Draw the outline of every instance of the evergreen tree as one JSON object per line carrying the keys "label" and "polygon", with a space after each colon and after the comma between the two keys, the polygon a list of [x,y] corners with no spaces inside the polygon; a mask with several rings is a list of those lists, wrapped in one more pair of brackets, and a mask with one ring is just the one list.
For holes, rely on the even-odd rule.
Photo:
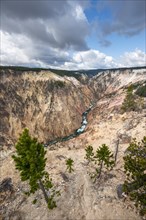
{"label": "evergreen tree", "polygon": [[93,155],[94,156],[93,148],[90,144],[87,148],[86,146],[85,152],[86,150],[86,155],[85,159],[89,160],[87,161],[89,162],[94,161]]}
{"label": "evergreen tree", "polygon": [[136,110],[137,106],[135,101],[135,97],[133,93],[133,86],[132,85],[128,87],[125,99],[124,100],[121,108],[124,112],[127,111],[132,111]]}
{"label": "evergreen tree", "polygon": [[139,87],[138,88],[136,91],[136,93],[137,95],[142,97],[146,97],[146,84],[144,85],[143,85]]}
{"label": "evergreen tree", "polygon": [[99,178],[102,172],[103,165],[107,170],[108,170],[112,169],[114,165],[113,155],[110,151],[107,145],[103,144],[100,148],[99,146],[99,150],[98,148],[96,152],[95,158],[97,158],[98,163],[99,167],[98,172],[98,178]]}
{"label": "evergreen tree", "polygon": [[53,185],[52,180],[49,175],[45,170],[46,163],[46,159],[45,157],[46,151],[44,150],[44,146],[38,142],[36,138],[32,138],[29,134],[29,130],[25,128],[23,132],[20,136],[15,146],[16,148],[16,155],[11,156],[14,159],[16,167],[20,172],[21,180],[24,181],[28,181],[30,187],[30,191],[26,194],[31,195],[29,194],[34,193],[39,189],[41,189],[43,193],[44,197],[49,209],[54,209],[52,208],[56,207],[56,203],[54,200],[55,195],[59,195],[59,192],[55,190]]}
{"label": "evergreen tree", "polygon": [[124,184],[124,191],[129,195],[130,199],[135,201],[135,205],[140,209],[140,214],[145,215],[146,215],[146,138],[145,136],[141,142],[137,142],[135,138],[134,140],[132,141],[127,149],[127,154],[124,158],[124,167],[127,178]]}
{"label": "evergreen tree", "polygon": [[69,173],[70,173],[74,171],[73,167],[73,163],[74,161],[70,158],[66,160],[67,169]]}
{"label": "evergreen tree", "polygon": [[89,162],[93,162],[94,164],[98,164],[98,167],[95,168],[95,172],[94,173],[90,173],[91,178],[93,178],[95,182],[98,177],[99,179],[103,170],[103,168],[107,169],[108,170],[112,169],[114,165],[113,155],[109,149],[107,145],[104,144],[96,150],[96,154],[94,154],[93,149],[93,147],[91,146],[89,146],[85,149],[86,153],[86,157],[85,157]]}

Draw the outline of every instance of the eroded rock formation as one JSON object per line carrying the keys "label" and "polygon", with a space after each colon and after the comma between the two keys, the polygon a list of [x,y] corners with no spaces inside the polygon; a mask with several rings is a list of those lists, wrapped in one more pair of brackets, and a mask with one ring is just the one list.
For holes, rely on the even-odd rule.
{"label": "eroded rock formation", "polygon": [[73,77],[60,77],[53,73],[48,71],[34,72],[22,72],[20,71],[16,72],[12,70],[1,70],[1,81],[0,85],[1,91],[1,141],[2,144],[12,144],[18,137],[24,127],[28,127],[32,135],[37,137],[40,141],[45,142],[49,140],[53,139],[57,137],[62,137],[71,133],[80,126],[82,118],[82,113],[87,109],[90,104],[91,100],[93,99],[93,95],[87,85],[82,85],[82,83]]}
{"label": "eroded rock formation", "polygon": [[[44,201],[40,191],[28,198],[24,195],[24,191],[28,191],[28,185],[20,180],[19,172],[15,171],[15,165],[11,155],[16,151],[13,147],[6,150],[1,150],[1,175],[0,179],[2,183],[6,180],[12,180],[14,193],[2,200],[1,219],[22,219],[65,220],[70,219],[81,220],[91,220],[91,219],[104,220],[126,219],[142,220],[132,202],[121,196],[121,186],[125,179],[123,164],[123,157],[130,142],[135,136],[139,142],[145,134],[145,119],[146,113],[145,104],[141,110],[122,113],[121,106],[124,99],[127,87],[132,84],[144,85],[146,80],[146,69],[139,69],[108,71],[103,72],[89,79],[86,75],[82,76],[80,81],[75,78],[65,76],[61,77],[53,73],[44,71],[39,73],[31,72],[24,72],[2,71],[1,86],[1,122],[2,146],[13,142],[26,125],[33,135],[38,136],[39,140],[44,141],[62,135],[67,135],[75,129],[79,127],[82,119],[82,113],[89,107],[91,100],[94,101],[94,106],[88,115],[88,124],[84,133],[75,138],[65,142],[57,143],[47,148],[47,162],[46,169],[51,176],[55,185],[61,192],[61,196],[57,200],[57,207],[49,212]],[[95,183],[90,179],[89,172],[93,167],[88,166],[85,156],[85,147],[89,145],[93,146],[94,151],[103,144],[107,144],[116,158],[116,164],[113,170],[107,175],[103,174],[103,178]],[[65,163],[68,158],[74,159],[74,172],[71,174],[67,173]],[[37,204],[32,204],[33,199],[37,199]],[[146,102],[146,97],[143,101]]]}

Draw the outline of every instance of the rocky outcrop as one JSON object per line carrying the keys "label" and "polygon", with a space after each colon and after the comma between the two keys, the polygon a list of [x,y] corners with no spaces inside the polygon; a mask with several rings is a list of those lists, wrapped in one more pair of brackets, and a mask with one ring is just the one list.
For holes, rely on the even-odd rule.
{"label": "rocky outcrop", "polygon": [[16,72],[13,70],[1,70],[1,81],[0,85],[1,91],[1,105],[0,109],[1,115],[1,143],[10,144],[17,139],[19,134],[24,127],[28,127],[32,135],[37,137],[40,141],[45,142],[49,140],[53,139],[57,137],[61,137],[69,134],[79,127],[82,119],[82,114],[90,104],[91,100],[93,99],[93,95],[86,85],[82,85],[82,83],[73,77],[62,77],[48,71],[34,72],[25,72],[20,71]]}
{"label": "rocky outcrop", "polygon": [[117,91],[121,88],[125,88],[127,86],[131,84],[135,84],[137,82],[142,82],[146,81],[146,68],[134,69],[130,68],[132,69],[121,69],[109,70],[103,71],[99,73],[93,77],[89,80],[89,85],[92,90],[94,94],[97,98],[105,96],[105,94],[115,93]]}

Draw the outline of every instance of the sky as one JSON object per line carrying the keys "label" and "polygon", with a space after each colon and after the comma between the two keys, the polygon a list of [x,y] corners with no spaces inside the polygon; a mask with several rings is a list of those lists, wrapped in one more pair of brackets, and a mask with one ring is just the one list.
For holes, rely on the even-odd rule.
{"label": "sky", "polygon": [[146,0],[0,0],[0,47],[1,51],[0,58],[0,65],[12,65],[32,67],[49,68],[72,70],[83,69],[114,68],[123,67],[146,66]]}

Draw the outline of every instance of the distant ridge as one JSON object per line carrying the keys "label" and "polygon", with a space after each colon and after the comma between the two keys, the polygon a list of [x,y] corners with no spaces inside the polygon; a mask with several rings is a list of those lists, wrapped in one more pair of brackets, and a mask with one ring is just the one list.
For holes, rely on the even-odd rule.
{"label": "distant ridge", "polygon": [[120,70],[137,69],[142,69],[146,68],[146,66],[134,67],[122,67],[116,68],[100,69],[90,69],[84,70],[86,69],[78,70],[64,70],[48,68],[39,68],[33,67],[17,66],[4,66],[0,65],[0,70],[5,69],[3,70],[9,69],[17,71],[32,71],[39,72],[43,70],[48,71],[50,71],[56,74],[62,76],[66,76],[64,75],[71,77],[73,76],[77,78],[82,74],[86,74],[90,76],[93,76],[99,73],[100,72],[109,71],[107,70],[114,71]]}

